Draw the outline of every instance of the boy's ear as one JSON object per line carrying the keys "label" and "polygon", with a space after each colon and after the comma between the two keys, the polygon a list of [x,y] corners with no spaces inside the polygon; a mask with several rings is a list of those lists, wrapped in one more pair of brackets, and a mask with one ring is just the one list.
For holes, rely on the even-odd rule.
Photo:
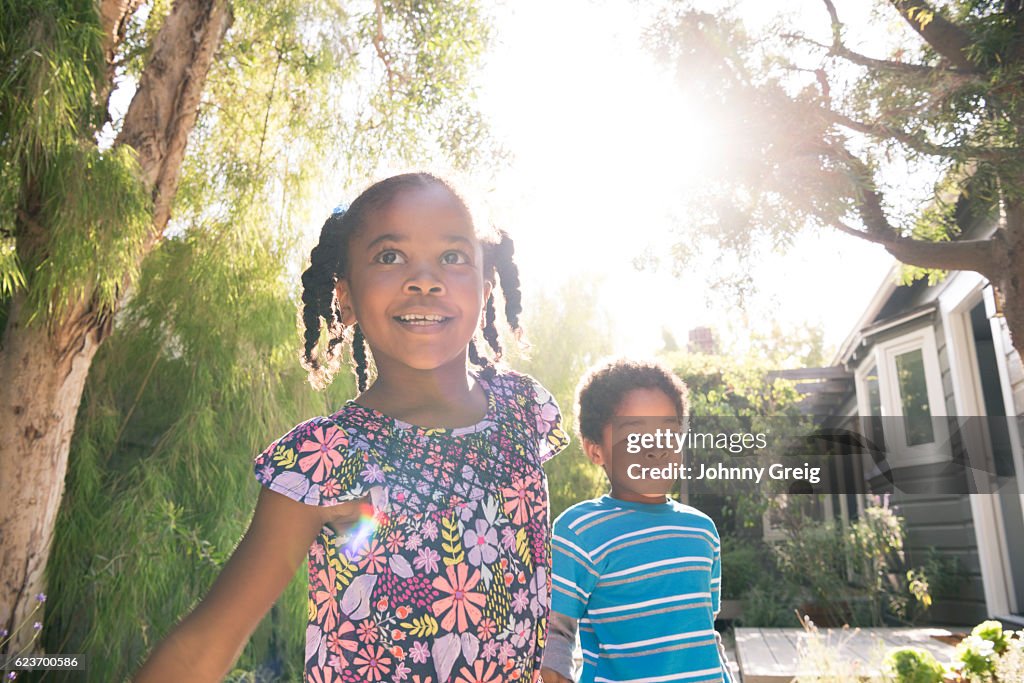
{"label": "boy's ear", "polygon": [[605,463],[605,455],[600,444],[583,437],[581,440],[583,450],[590,461],[599,466],[603,466]]}
{"label": "boy's ear", "polygon": [[335,293],[338,303],[338,307],[341,313],[342,319],[341,321],[346,327],[356,322],[354,311],[351,304],[351,295],[346,278],[339,278],[335,286]]}

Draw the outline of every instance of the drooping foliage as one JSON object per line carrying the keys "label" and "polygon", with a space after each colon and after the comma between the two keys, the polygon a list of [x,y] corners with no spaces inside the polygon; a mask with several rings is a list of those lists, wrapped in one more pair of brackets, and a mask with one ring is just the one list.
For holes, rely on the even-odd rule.
{"label": "drooping foliage", "polygon": [[[0,322],[6,325],[10,297],[24,289],[37,316],[55,325],[70,302],[91,296],[114,326],[91,367],[71,449],[64,497],[47,572],[49,596],[42,640],[48,652],[90,652],[89,681],[121,680],[137,667],[140,659],[207,590],[249,522],[258,489],[250,468],[253,455],[300,420],[330,412],[355,391],[352,382],[339,380],[325,394],[311,391],[298,360],[301,344],[297,323],[299,273],[310,249],[310,228],[323,220],[312,207],[343,200],[384,166],[399,164],[481,169],[502,159],[472,101],[472,73],[489,39],[488,19],[475,2],[234,2],[232,24],[217,52],[181,168],[170,222],[162,236],[153,234],[152,200],[140,175],[136,151],[121,142],[124,112],[151,62],[153,44],[173,7],[169,0],[140,3],[127,23],[112,65],[104,60],[104,38],[94,2],[3,0],[0,16]],[[254,636],[238,665],[246,670],[267,666],[284,679],[298,680],[306,612],[302,569]]]}

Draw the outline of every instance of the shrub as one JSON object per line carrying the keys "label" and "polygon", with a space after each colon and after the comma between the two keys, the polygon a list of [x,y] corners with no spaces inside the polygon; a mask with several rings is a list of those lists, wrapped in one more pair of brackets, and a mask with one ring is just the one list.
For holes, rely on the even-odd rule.
{"label": "shrub", "polygon": [[[971,634],[958,645],[952,667],[955,671],[959,672],[962,680],[989,680],[995,675],[1000,658],[1011,649],[1013,632],[1008,630],[1004,631],[1001,622],[994,620],[989,620],[979,624],[972,630]],[[1013,651],[1020,652],[1020,637],[1014,642]]]}
{"label": "shrub", "polygon": [[773,627],[791,627],[799,625],[793,606],[798,602],[798,588],[776,577],[765,576],[744,595],[742,616],[739,620],[740,624],[746,626]]}
{"label": "shrub", "polygon": [[768,569],[765,552],[760,545],[752,541],[739,539],[731,535],[723,535],[721,542],[721,582],[723,599],[739,599],[745,596],[756,584]]}
{"label": "shrub", "polygon": [[941,683],[945,672],[944,668],[934,657],[930,652],[919,648],[911,647],[904,647],[892,650],[886,655],[883,665],[886,671],[896,679],[897,683]]}

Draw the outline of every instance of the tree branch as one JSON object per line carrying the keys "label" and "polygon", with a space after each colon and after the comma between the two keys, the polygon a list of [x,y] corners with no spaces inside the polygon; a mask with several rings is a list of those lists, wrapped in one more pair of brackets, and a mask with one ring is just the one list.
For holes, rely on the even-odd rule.
{"label": "tree branch", "polygon": [[898,232],[889,222],[882,205],[882,198],[876,189],[873,174],[867,164],[844,146],[836,144],[827,146],[828,153],[845,165],[850,170],[854,193],[857,195],[857,208],[862,221],[872,236],[886,242],[894,242],[900,239]]}
{"label": "tree branch", "polygon": [[[830,55],[842,58],[852,63],[873,70],[925,78],[930,77],[954,78],[962,86],[978,82],[974,76],[961,70],[922,64],[913,64],[900,61],[872,58],[848,48],[842,40],[842,25],[832,0],[823,0],[831,20],[833,40],[832,45],[826,45],[799,35],[789,34],[785,37],[795,38],[829,51]],[[973,64],[969,70],[973,73]]]}
{"label": "tree branch", "polygon": [[884,60],[869,57],[856,52],[841,44],[832,46],[830,54],[843,58],[852,63],[874,70],[923,77],[933,76],[937,73],[944,73],[957,76],[966,80],[966,76],[950,70],[942,69],[926,65],[913,64],[891,60]]}
{"label": "tree branch", "polygon": [[378,56],[385,68],[387,77],[389,92],[392,96],[394,93],[394,88],[395,74],[392,67],[391,60],[391,56],[385,45],[385,38],[383,26],[383,8],[381,0],[375,0],[376,32],[372,41]]}
{"label": "tree branch", "polygon": [[[138,7],[142,4],[142,0],[100,0],[98,8],[104,39],[104,46],[111,56],[115,49],[124,38],[128,24]],[[112,58],[108,58],[108,63],[113,61]]]}
{"label": "tree branch", "polygon": [[836,219],[829,224],[841,232],[884,247],[890,254],[902,263],[919,267],[947,270],[976,271],[983,274],[990,279],[997,263],[997,246],[992,239],[933,242],[901,237],[891,239],[851,227]]}
{"label": "tree branch", "polygon": [[822,222],[844,233],[884,247],[890,254],[903,263],[920,267],[948,270],[965,270],[979,272],[991,279],[999,267],[1001,253],[1005,252],[1005,247],[999,243],[1001,236],[982,240],[962,240],[943,242],[933,242],[901,236],[888,220],[884,213],[881,194],[875,189],[873,175],[865,162],[841,145],[827,146],[828,153],[846,165],[854,177],[857,208],[861,221],[867,229],[861,230],[851,227],[838,218],[822,215],[818,215]]}
{"label": "tree branch", "polygon": [[977,73],[977,67],[967,58],[967,51],[971,44],[971,38],[963,29],[951,22],[923,0],[891,0],[892,4],[904,19],[934,50],[954,67],[963,73]]}
{"label": "tree branch", "polygon": [[103,51],[106,63],[104,83],[98,89],[96,101],[104,103],[104,109],[109,111],[108,100],[113,88],[113,82],[117,66],[116,52],[118,48],[123,41],[131,18],[142,3],[142,0],[101,0],[98,4],[98,9],[103,37]]}
{"label": "tree branch", "polygon": [[124,119],[123,127],[115,143],[131,146],[136,151],[143,179],[151,189],[154,202],[153,230],[145,246],[144,253],[158,240],[168,221],[189,134],[194,126],[203,89],[217,49],[232,20],[231,12],[227,0],[177,0],[155,39],[150,57]]}
{"label": "tree branch", "polygon": [[1016,155],[1017,151],[967,146],[945,146],[928,142],[895,127],[877,123],[864,123],[830,109],[818,108],[822,115],[828,120],[838,125],[870,136],[880,140],[893,139],[922,154],[952,158],[965,158],[985,160],[995,162],[1005,161],[1008,157]]}

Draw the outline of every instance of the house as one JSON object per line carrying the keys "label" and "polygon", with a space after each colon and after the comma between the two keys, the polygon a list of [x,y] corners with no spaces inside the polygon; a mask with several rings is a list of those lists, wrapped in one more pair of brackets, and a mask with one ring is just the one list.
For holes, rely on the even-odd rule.
{"label": "house", "polygon": [[[913,565],[925,561],[931,549],[942,557],[955,558],[960,569],[954,591],[936,597],[930,617],[935,623],[970,624],[994,616],[1018,627],[1024,626],[1024,473],[1021,426],[1024,415],[1024,372],[1019,354],[1012,347],[1005,322],[996,309],[990,284],[976,272],[952,272],[936,285],[923,280],[899,286],[892,271],[838,351],[831,367],[779,372],[781,376],[795,380],[811,411],[884,444],[889,467],[911,485],[895,484],[866,456],[833,476],[846,478],[826,503],[826,516],[851,519],[863,508],[865,494],[887,490],[907,521],[907,552]],[[975,459],[982,450],[983,464],[958,468],[960,483],[971,472],[993,472],[1005,485],[995,489],[951,487],[943,473],[962,456],[969,442]]]}

